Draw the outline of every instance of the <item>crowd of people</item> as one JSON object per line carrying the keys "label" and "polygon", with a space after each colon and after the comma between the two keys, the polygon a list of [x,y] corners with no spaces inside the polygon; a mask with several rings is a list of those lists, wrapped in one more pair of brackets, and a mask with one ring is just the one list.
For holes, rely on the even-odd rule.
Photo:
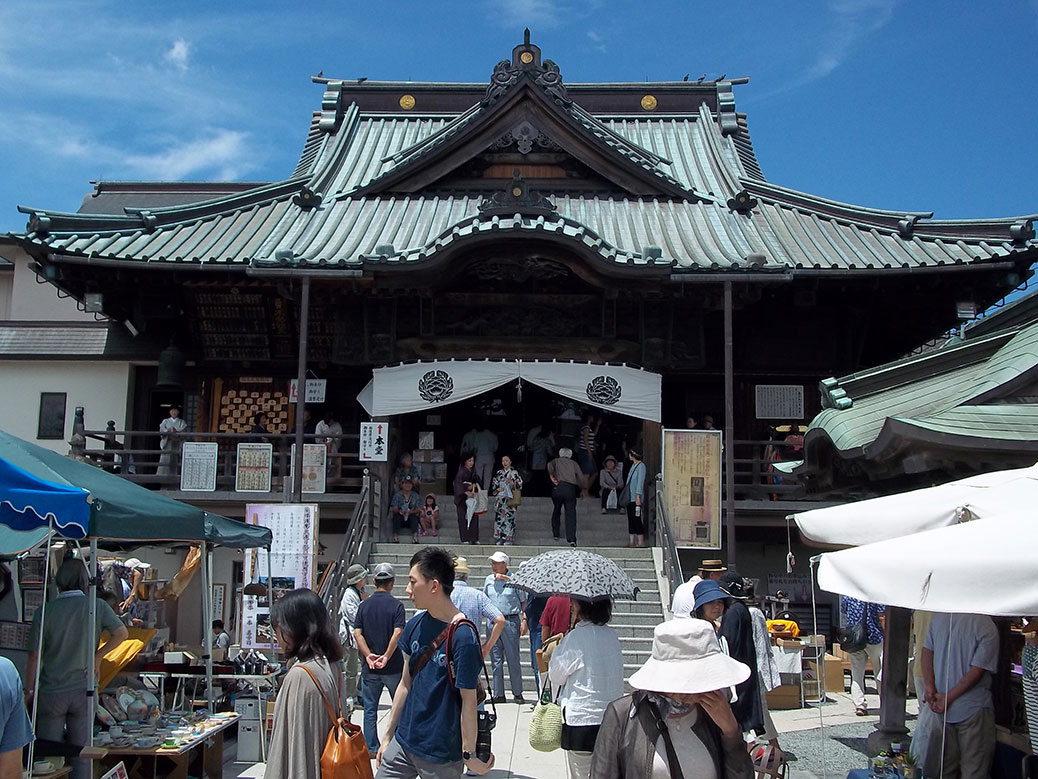
{"label": "crowd of people", "polygon": [[[588,600],[561,595],[533,596],[512,584],[509,554],[499,549],[487,559],[492,568],[479,587],[469,582],[469,562],[438,546],[422,546],[411,559],[405,590],[418,611],[409,621],[393,593],[397,575],[392,565],[380,562],[371,572],[357,565],[347,575],[354,594],[344,601],[338,637],[316,594],[297,589],[275,603],[271,620],[286,655],[294,661],[277,700],[267,778],[319,779],[319,759],[331,722],[324,701],[353,683],[336,684],[331,666],[354,646],[359,655],[364,738],[380,779],[484,774],[494,767],[494,755],[476,749],[481,708],[505,703],[505,665],[508,669],[511,703],[525,704],[520,643],[526,636],[538,696],[544,691],[563,708],[561,743],[570,777],[597,778],[710,775],[746,779],[754,774],[738,705],[730,702],[729,687],[758,683],[755,670],[722,650],[724,644],[710,619],[678,618],[655,627],[652,657],[629,681],[634,693],[625,696],[622,643],[610,624],[613,604],[609,598]],[[385,688],[393,700],[381,733],[378,729],[378,702]],[[488,700],[481,706],[476,696],[478,681],[485,673],[491,680]],[[370,575],[376,588],[369,596],[364,585]],[[346,660],[343,674],[355,675]]]}
{"label": "crowd of people", "polygon": [[[458,469],[451,484],[460,541],[466,545],[480,543],[480,519],[487,514],[493,517],[493,541],[495,545],[510,546],[515,544],[519,527],[518,518],[526,481],[510,455],[504,453],[496,460],[485,461],[485,449],[466,450],[460,454]],[[389,516],[394,543],[405,537],[417,544],[422,536],[439,536],[441,513],[437,496],[431,492],[421,496],[421,477],[410,452],[405,452],[400,457],[392,476]],[[646,468],[639,450],[628,446],[628,467],[626,475],[623,467],[612,454],[604,457],[601,470],[596,470],[602,515],[614,510],[626,513],[631,548],[645,546],[645,523],[642,512],[647,486]],[[587,449],[575,456],[572,448],[560,447],[555,457],[545,460],[544,472],[551,486],[552,512],[550,521],[553,539],[561,544],[563,535],[570,546],[577,546],[577,500],[590,496],[587,469],[591,467]],[[493,432],[477,432],[476,436],[467,435],[465,439],[483,447]]]}
{"label": "crowd of people", "polygon": [[[363,737],[381,779],[485,774],[494,766],[494,755],[478,747],[485,706],[506,704],[505,666],[511,703],[524,704],[522,642],[526,637],[537,698],[558,701],[563,713],[561,740],[569,776],[593,779],[668,776],[752,777],[755,768],[747,742],[770,742],[769,761],[781,762],[783,755],[767,705],[767,693],[779,684],[764,616],[755,598],[754,583],[717,560],[704,560],[697,574],[674,591],[673,618],[654,628],[651,658],[627,680],[634,692],[624,695],[623,651],[612,621],[612,600],[529,594],[513,584],[509,554],[499,549],[487,558],[492,570],[479,585],[471,584],[468,560],[429,544],[411,558],[405,587],[418,612],[409,620],[394,593],[398,572],[388,562],[348,568],[338,630],[321,598],[308,589],[291,590],[272,604],[271,625],[290,666],[277,698],[265,776],[271,779],[320,779],[320,759],[336,707],[348,718],[356,705],[363,708]],[[992,680],[998,662],[999,635],[989,616],[919,613],[915,617],[916,662],[911,670],[921,704],[911,748],[925,775],[984,777],[990,773],[995,745]],[[48,621],[33,621],[32,645],[42,637],[42,653],[30,655],[27,689],[39,678],[35,738],[54,743],[85,744],[87,667],[127,637],[125,626],[104,601],[97,601],[97,631],[109,633],[107,643],[94,651],[84,644],[88,571],[80,560],[68,559],[54,577],[61,594],[48,607]],[[859,715],[866,713],[863,672],[870,661],[879,680],[885,607],[844,597],[839,606],[847,634],[859,633],[863,644],[851,653],[851,698]],[[2,660],[0,672],[0,777],[20,776],[22,747],[34,739],[16,669]],[[387,722],[379,733],[378,708],[384,689],[393,699]],[[73,776],[89,776],[88,761],[72,759]],[[490,682],[486,704],[476,697],[482,676]],[[226,634],[218,620],[212,626],[217,643]]]}

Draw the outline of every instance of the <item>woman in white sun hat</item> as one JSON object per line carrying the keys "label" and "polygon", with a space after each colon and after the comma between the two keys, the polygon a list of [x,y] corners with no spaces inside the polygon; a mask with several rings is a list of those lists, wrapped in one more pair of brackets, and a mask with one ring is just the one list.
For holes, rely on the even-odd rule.
{"label": "woman in white sun hat", "polygon": [[635,692],[609,704],[596,741],[590,773],[591,779],[751,779],[755,772],[738,724],[728,701],[728,688],[749,678],[750,668],[722,653],[712,625],[703,619],[674,619],[655,627],[651,658],[628,680]]}

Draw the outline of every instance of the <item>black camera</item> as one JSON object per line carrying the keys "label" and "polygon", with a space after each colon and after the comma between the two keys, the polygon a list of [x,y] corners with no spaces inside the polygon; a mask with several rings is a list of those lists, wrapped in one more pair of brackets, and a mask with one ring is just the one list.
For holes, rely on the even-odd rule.
{"label": "black camera", "polygon": [[489,762],[491,755],[491,732],[496,725],[496,714],[486,711],[478,711],[477,733],[475,753],[476,757],[483,762]]}

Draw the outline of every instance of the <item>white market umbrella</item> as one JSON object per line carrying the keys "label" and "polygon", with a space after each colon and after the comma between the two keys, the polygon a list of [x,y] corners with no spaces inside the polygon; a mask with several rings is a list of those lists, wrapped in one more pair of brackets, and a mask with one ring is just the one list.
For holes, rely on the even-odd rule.
{"label": "white market umbrella", "polygon": [[1038,525],[1032,509],[1028,509],[838,551],[818,555],[818,584],[824,590],[854,597],[864,601],[938,612],[985,614],[995,616],[1026,616],[1038,614]]}
{"label": "white market umbrella", "polygon": [[1038,504],[1038,465],[1025,468],[982,474],[946,484],[893,495],[792,514],[804,542],[821,546],[857,546],[957,524],[965,520],[1016,512]]}

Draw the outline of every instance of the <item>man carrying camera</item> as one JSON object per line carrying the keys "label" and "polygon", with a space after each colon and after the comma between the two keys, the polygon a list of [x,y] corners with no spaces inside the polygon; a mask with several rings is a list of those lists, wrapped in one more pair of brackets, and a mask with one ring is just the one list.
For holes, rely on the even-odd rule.
{"label": "man carrying camera", "polygon": [[460,776],[464,767],[478,775],[486,774],[495,764],[488,748],[488,731],[477,740],[478,722],[476,690],[483,663],[479,635],[467,622],[450,628],[465,616],[451,603],[450,595],[454,585],[455,567],[453,555],[441,548],[425,546],[412,557],[406,592],[420,613],[407,622],[399,644],[407,656],[401,680],[394,697],[385,737],[376,757],[377,769],[376,779],[443,779]]}

